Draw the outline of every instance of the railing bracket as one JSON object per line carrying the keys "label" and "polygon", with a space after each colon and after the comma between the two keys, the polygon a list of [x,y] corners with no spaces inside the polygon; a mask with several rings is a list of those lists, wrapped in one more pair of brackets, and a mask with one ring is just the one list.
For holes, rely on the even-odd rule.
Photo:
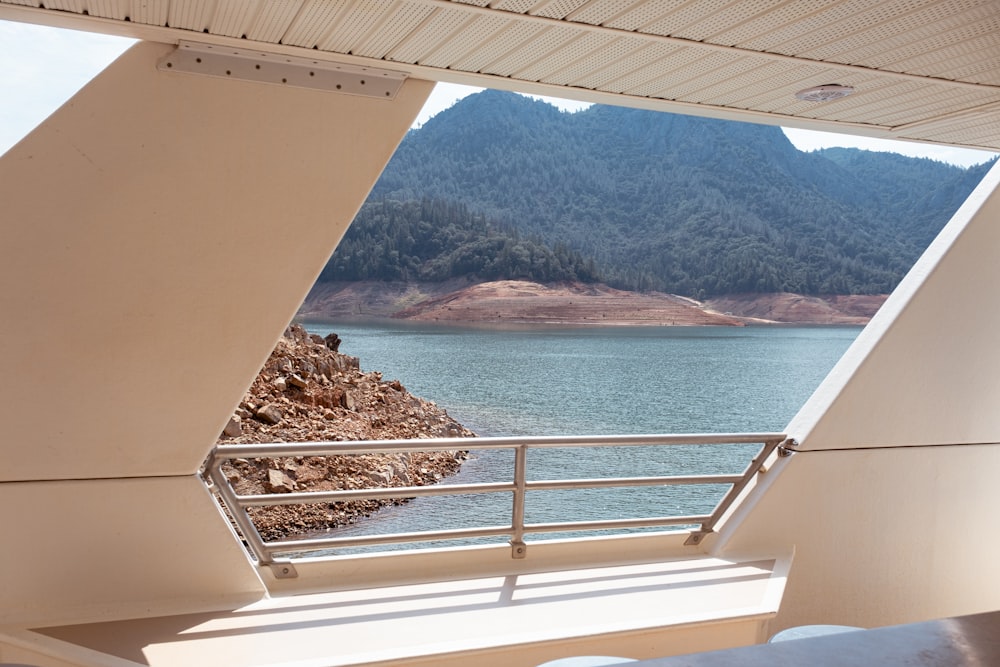
{"label": "railing bracket", "polygon": [[796,453],[799,445],[798,441],[793,438],[788,438],[779,445],[777,449],[780,457],[789,457]]}
{"label": "railing bracket", "polygon": [[524,542],[517,542],[511,541],[512,553],[512,559],[522,559],[526,558],[526,554],[527,548]]}
{"label": "railing bracket", "polygon": [[297,572],[294,566],[291,562],[273,562],[268,564],[272,572],[273,576],[277,579],[288,579],[298,577]]}
{"label": "railing bracket", "polygon": [[707,531],[699,530],[691,533],[685,541],[684,544],[686,546],[695,546],[700,545],[704,538],[713,531]]}

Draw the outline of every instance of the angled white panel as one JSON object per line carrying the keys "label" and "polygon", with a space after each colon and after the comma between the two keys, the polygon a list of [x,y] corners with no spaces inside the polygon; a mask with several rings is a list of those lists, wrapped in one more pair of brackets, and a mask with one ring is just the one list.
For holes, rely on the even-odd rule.
{"label": "angled white panel", "polygon": [[0,384],[0,419],[5,423],[0,480],[73,479],[189,474],[197,470],[429,93],[431,83],[409,79],[393,100],[157,70],[155,63],[173,47],[139,42],[0,160],[0,198],[4,203],[4,241],[0,246],[0,283],[22,287],[0,292],[0,364],[15,381]]}
{"label": "angled white panel", "polygon": [[908,274],[786,430],[808,449],[829,449],[963,443],[1000,442],[1000,349],[995,333],[1000,330],[1000,309],[990,300],[970,298],[970,289],[982,289],[988,295],[1000,281],[1000,193],[995,191],[1000,180],[1000,167],[994,167]]}

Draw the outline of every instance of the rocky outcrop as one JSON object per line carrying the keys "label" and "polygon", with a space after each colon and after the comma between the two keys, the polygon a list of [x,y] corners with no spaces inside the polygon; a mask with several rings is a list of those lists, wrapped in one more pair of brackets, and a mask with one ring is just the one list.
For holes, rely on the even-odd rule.
{"label": "rocky outcrop", "polygon": [[[285,333],[220,436],[219,445],[246,443],[368,440],[475,436],[433,403],[411,395],[398,380],[384,381],[379,372],[361,372],[358,359],[337,352],[341,341],[335,334],[324,338],[307,333],[300,325],[292,325]],[[418,486],[433,483],[457,471],[466,455],[462,451],[400,454],[262,459],[236,459],[222,468],[239,495],[380,487]],[[401,499],[255,508],[250,513],[265,539],[272,539],[353,523],[387,505],[406,501]]]}

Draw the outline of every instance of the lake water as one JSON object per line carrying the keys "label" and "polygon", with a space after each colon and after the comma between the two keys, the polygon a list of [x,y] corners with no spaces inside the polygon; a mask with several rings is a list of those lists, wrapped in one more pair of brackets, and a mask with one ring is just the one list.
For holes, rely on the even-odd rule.
{"label": "lake water", "polygon": [[[774,432],[782,430],[861,330],[853,327],[643,327],[584,329],[491,330],[406,324],[371,325],[306,323],[307,330],[322,335],[335,331],[343,340],[339,351],[360,358],[362,370],[382,372],[384,380],[397,379],[412,393],[433,401],[480,436],[681,433]],[[757,447],[718,447],[532,450],[529,455],[529,479],[740,472]],[[713,487],[650,487],[635,489],[529,492],[525,518],[528,522],[609,519],[709,511],[724,489]],[[510,494],[417,499],[405,505],[384,510],[360,524],[336,531],[336,535],[400,532],[481,525],[501,525],[510,523]],[[449,483],[510,480],[511,451],[478,452]]]}

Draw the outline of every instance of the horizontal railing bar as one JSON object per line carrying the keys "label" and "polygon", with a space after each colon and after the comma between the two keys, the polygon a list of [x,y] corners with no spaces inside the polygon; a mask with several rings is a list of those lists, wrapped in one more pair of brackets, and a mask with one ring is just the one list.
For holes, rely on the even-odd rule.
{"label": "horizontal railing bar", "polygon": [[541,524],[526,524],[524,530],[530,533],[613,529],[701,524],[709,519],[710,515],[695,515],[691,516],[680,516],[611,520],[590,521],[586,522],[564,522]]}
{"label": "horizontal railing bar", "polygon": [[251,495],[242,495],[235,497],[240,505],[245,507],[256,506],[271,506],[309,504],[367,499],[384,499],[432,496],[478,494],[498,492],[513,492],[517,487],[511,482],[488,483],[455,485],[442,484],[414,487],[413,486],[306,492]]}
{"label": "horizontal railing bar", "polygon": [[[509,535],[513,532],[512,527],[506,526],[403,533],[350,537],[318,538],[264,543],[264,551],[270,555],[294,551],[312,551],[330,547],[373,546],[406,542],[435,541]],[[525,532],[535,533],[619,529],[679,525],[694,525],[702,523],[710,517],[706,515],[691,515],[693,516],[660,517],[582,522],[565,522],[525,525]]]}
{"label": "horizontal railing bar", "polygon": [[[234,498],[242,507],[267,506],[283,506],[335,502],[368,499],[386,499],[454,495],[467,495],[516,491],[516,485],[509,482],[397,487],[250,495],[238,495]],[[530,481],[526,483],[526,490],[566,490],[600,488],[726,484],[735,484],[744,478],[740,475],[697,475],[693,476],[669,476],[638,478],[604,478]]]}
{"label": "horizontal railing bar", "polygon": [[575,489],[652,486],[706,485],[715,484],[735,484],[743,479],[743,475],[693,475],[685,476],[640,477],[632,478],[605,478],[526,481],[526,490],[568,490]]}
{"label": "horizontal railing bar", "polygon": [[295,551],[310,551],[339,546],[371,546],[404,542],[414,542],[510,535],[513,530],[509,525],[499,527],[488,527],[405,533],[351,537],[317,538],[298,540],[289,540],[277,542],[268,542],[264,544],[264,551],[270,555]]}
{"label": "horizontal railing bar", "polygon": [[349,455],[396,452],[461,451],[514,448],[525,445],[532,448],[567,447],[594,447],[755,444],[783,440],[785,435],[774,433],[752,434],[697,434],[582,436],[548,436],[460,438],[439,438],[395,440],[252,444],[225,444],[216,448],[213,455],[223,459],[246,458],[262,458],[280,456],[316,456]]}

